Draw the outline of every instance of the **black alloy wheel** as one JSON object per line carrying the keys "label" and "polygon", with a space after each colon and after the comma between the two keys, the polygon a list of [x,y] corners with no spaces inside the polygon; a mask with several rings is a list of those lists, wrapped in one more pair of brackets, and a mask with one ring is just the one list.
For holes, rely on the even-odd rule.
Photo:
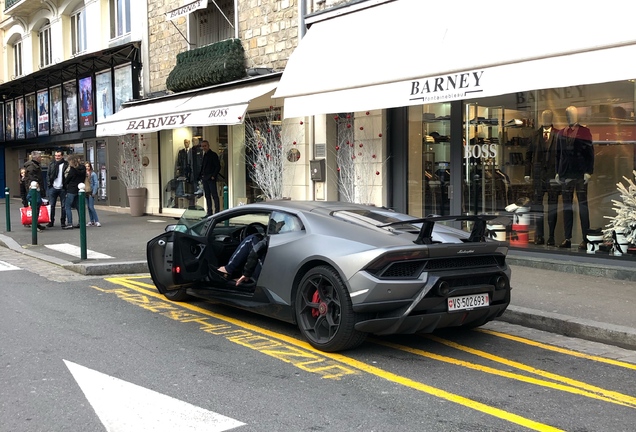
{"label": "black alloy wheel", "polygon": [[301,280],[295,303],[296,317],[300,331],[313,347],[328,352],[335,352],[355,347],[361,344],[366,338],[366,333],[355,330],[355,326],[357,315],[353,312],[351,300],[345,286],[337,272],[329,266],[320,266],[309,270]]}

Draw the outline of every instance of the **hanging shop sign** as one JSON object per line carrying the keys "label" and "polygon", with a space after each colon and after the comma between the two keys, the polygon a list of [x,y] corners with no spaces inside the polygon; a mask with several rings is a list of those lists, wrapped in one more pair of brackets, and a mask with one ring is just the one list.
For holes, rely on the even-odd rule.
{"label": "hanging shop sign", "polygon": [[199,9],[203,9],[207,8],[208,0],[196,0],[166,13],[166,20],[173,20],[183,16],[189,15],[192,12]]}

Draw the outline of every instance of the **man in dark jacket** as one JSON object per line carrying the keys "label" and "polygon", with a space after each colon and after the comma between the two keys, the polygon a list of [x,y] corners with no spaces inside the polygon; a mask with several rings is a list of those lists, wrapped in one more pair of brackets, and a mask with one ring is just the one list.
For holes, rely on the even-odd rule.
{"label": "man in dark jacket", "polygon": [[66,191],[63,184],[64,182],[64,173],[68,167],[68,162],[64,159],[62,151],[56,151],[54,155],[55,159],[48,167],[48,192],[49,200],[51,205],[50,222],[47,226],[53,228],[55,219],[57,201],[60,200],[61,216],[60,221],[63,228],[66,224],[66,214],[65,203]]}
{"label": "man in dark jacket", "polygon": [[75,202],[76,199],[79,193],[79,184],[85,182],[86,172],[84,164],[80,162],[80,156],[74,155],[69,158],[69,165],[64,174],[64,186],[66,190],[65,207],[66,211],[67,225],[62,228],[66,229],[70,229],[74,228],[73,223],[72,208],[74,204],[78,214],[78,224],[74,227],[79,228],[79,207]]}
{"label": "man in dark jacket", "polygon": [[[203,184],[208,216],[220,211],[220,206],[217,188],[217,180],[221,167],[218,154],[211,150],[207,140],[203,140],[201,144],[201,148],[203,152],[203,157],[200,176]],[[214,207],[212,207],[212,201],[214,201]]]}

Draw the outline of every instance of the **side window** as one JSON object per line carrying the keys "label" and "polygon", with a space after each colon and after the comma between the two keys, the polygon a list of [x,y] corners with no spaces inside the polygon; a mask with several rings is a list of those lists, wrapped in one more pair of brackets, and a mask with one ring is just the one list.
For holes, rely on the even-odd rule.
{"label": "side window", "polygon": [[131,19],[130,0],[110,0],[110,14],[111,36],[112,39],[123,36],[131,32]]}
{"label": "side window", "polygon": [[294,215],[284,212],[280,212],[276,211],[272,213],[272,215],[268,231],[268,234],[281,234],[291,232],[295,232],[302,231],[304,228],[302,223],[298,217]]}

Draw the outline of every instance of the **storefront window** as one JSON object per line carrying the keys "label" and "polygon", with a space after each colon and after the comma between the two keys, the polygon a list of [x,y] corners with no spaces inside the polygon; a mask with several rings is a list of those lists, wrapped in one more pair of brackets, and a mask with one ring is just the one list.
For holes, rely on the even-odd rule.
{"label": "storefront window", "polygon": [[[636,90],[634,80],[618,82],[530,91],[467,101],[464,106],[463,125],[464,154],[462,172],[462,211],[467,214],[491,213],[504,215],[510,213],[506,208],[522,207],[514,215],[511,245],[521,247],[550,245],[565,250],[584,249],[587,231],[606,227],[608,218],[615,215],[613,200],[621,200],[616,185],[626,177],[631,179],[636,165],[636,123],[634,102]],[[447,214],[448,193],[444,194],[444,173],[447,168],[450,121],[448,104],[433,104],[409,108],[409,213],[414,215]]]}
{"label": "storefront window", "polygon": [[450,210],[450,103],[441,103],[409,108],[409,126],[408,199],[408,213],[415,216],[438,215],[448,215]]}

